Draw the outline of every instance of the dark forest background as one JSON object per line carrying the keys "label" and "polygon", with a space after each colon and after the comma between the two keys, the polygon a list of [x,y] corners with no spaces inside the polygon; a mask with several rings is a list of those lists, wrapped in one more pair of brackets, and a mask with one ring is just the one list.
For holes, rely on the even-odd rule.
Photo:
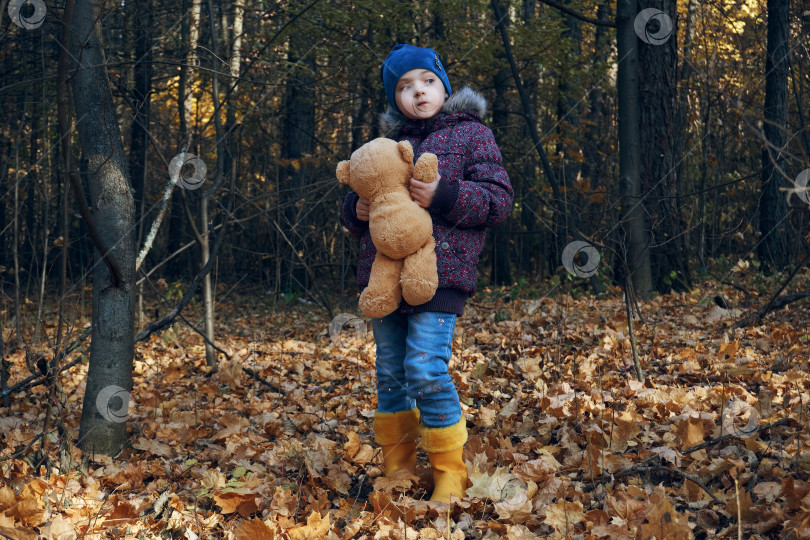
{"label": "dark forest background", "polygon": [[[495,132],[517,195],[510,222],[490,233],[481,268],[481,283],[506,284],[565,276],[560,260],[562,248],[575,237],[569,220],[602,257],[598,278],[604,283],[615,281],[621,241],[616,28],[585,21],[600,20],[616,26],[615,2],[570,2],[563,4],[580,18],[538,1],[503,2],[505,28],[524,91],[567,212],[561,216],[525,121],[526,116],[490,2],[229,2],[189,0],[168,3],[136,0],[104,4],[99,13],[105,63],[128,163],[135,204],[135,240],[140,251],[169,179],[168,162],[185,148],[208,165],[208,181],[200,190],[175,189],[155,240],[137,275],[147,281],[186,282],[201,267],[202,199],[208,199],[208,221],[227,225],[212,276],[218,284],[259,284],[267,294],[304,296],[335,311],[353,304],[335,291],[352,291],[355,243],[340,226],[340,205],[345,192],[333,177],[336,162],[379,133],[377,118],[386,105],[377,69],[393,44],[403,42],[433,47],[443,56],[454,87],[470,86],[484,94],[490,106],[487,122]],[[660,48],[667,57],[645,58],[645,45],[639,51],[642,202],[652,257],[652,287],[660,292],[688,286],[718,261],[732,266],[739,259],[784,268],[803,255],[808,204],[798,196],[766,196],[762,181],[764,151],[779,159],[774,182],[786,189],[808,164],[807,108],[810,103],[810,71],[806,37],[810,32],[810,14],[783,2],[786,43],[784,124],[765,119],[768,6],[758,1],[678,2],[657,5],[673,16],[674,32]],[[62,7],[49,2],[45,24],[30,31],[5,22],[0,39],[0,196],[0,278],[7,295],[16,287],[33,303],[40,290],[70,294],[79,290],[92,265],[93,247],[67,186],[56,107]],[[765,255],[760,214],[776,213],[781,244]],[[75,167],[87,188],[88,168],[73,125]],[[775,147],[766,143],[769,126],[781,137]],[[66,279],[60,284],[61,258],[66,257]]]}

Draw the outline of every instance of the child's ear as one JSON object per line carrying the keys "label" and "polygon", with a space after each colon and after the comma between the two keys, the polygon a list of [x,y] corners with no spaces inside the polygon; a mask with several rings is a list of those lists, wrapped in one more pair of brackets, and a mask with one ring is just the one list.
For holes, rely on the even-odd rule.
{"label": "child's ear", "polygon": [[413,164],[413,159],[414,155],[412,145],[407,141],[400,141],[397,146],[404,160],[409,164]]}
{"label": "child's ear", "polygon": [[338,163],[336,170],[336,175],[340,183],[347,184],[349,183],[350,175],[350,162],[345,160]]}

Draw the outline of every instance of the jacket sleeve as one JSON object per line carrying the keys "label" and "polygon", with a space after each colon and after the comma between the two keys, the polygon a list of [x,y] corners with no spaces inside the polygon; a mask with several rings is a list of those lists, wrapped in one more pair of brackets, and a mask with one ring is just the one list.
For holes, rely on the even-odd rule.
{"label": "jacket sleeve", "polygon": [[367,221],[359,220],[356,214],[356,206],[359,196],[356,192],[350,191],[344,199],[343,210],[343,220],[345,225],[354,236],[361,237],[368,229],[369,225]]}
{"label": "jacket sleeve", "polygon": [[513,200],[513,190],[507,173],[502,165],[502,157],[491,130],[483,125],[477,124],[472,133],[468,148],[468,157],[463,166],[463,177],[456,182],[449,179],[441,179],[431,206],[441,213],[447,220],[461,227],[493,226],[504,222],[510,214]]}

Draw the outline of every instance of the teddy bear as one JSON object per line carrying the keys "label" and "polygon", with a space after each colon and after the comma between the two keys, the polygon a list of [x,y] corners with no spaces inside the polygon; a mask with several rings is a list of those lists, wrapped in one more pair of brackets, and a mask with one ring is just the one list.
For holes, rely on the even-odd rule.
{"label": "teddy bear", "polygon": [[438,285],[438,277],[432,221],[429,213],[414,202],[408,192],[411,177],[426,183],[435,181],[438,170],[437,156],[429,153],[423,153],[414,165],[414,150],[408,141],[397,142],[386,138],[377,138],[365,144],[352,153],[350,160],[339,162],[335,173],[340,183],[347,184],[361,197],[370,200],[369,217],[370,236],[377,251],[372,267],[368,285],[361,294],[358,306],[365,317],[381,318],[395,311],[403,298],[408,304],[416,306],[429,301],[434,295]]}

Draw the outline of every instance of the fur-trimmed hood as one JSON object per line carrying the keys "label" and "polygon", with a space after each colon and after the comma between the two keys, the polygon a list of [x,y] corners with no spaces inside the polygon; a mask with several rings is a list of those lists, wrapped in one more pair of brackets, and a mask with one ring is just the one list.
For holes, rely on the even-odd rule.
{"label": "fur-trimmed hood", "polygon": [[[462,111],[471,111],[477,114],[480,119],[484,118],[487,108],[486,100],[478,93],[468,87],[464,87],[463,89],[453,94],[446,100],[439,113],[451,114]],[[409,120],[409,119],[396,110],[389,106],[385,113],[381,114],[380,119],[380,127],[383,134],[388,137],[395,136]]]}

